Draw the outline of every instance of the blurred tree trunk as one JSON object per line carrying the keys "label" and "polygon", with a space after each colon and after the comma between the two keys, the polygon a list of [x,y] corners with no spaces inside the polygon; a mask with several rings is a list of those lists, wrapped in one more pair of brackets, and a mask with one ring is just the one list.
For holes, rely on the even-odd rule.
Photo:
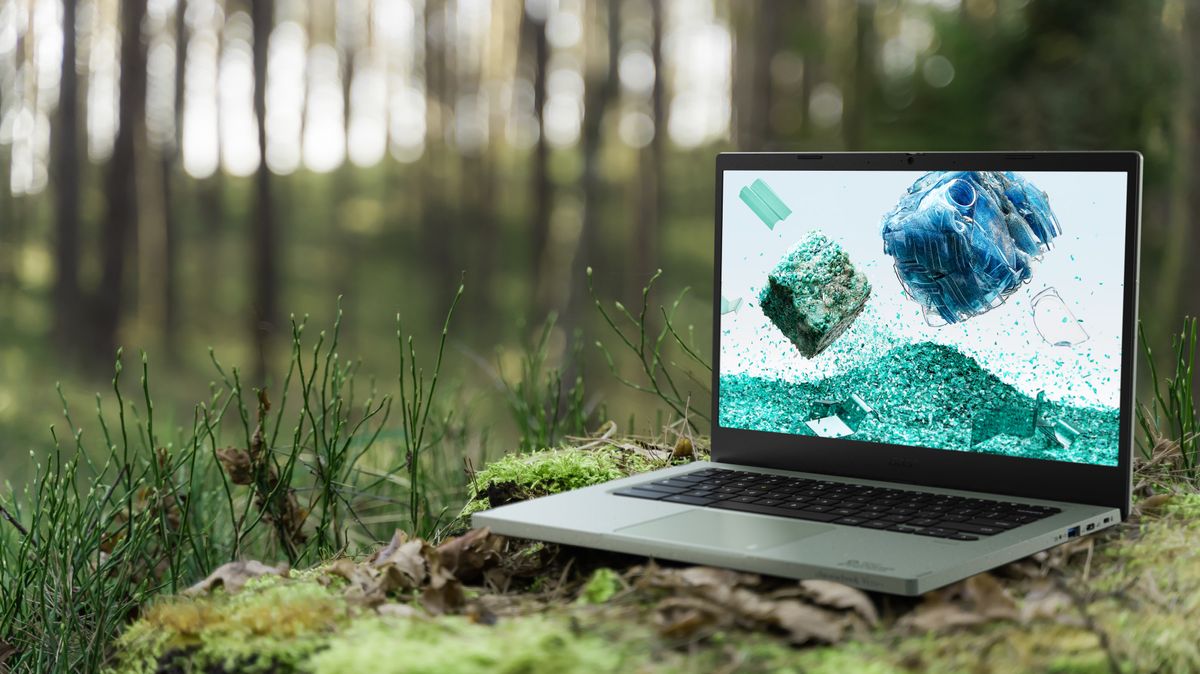
{"label": "blurred tree trunk", "polygon": [[140,37],[147,4],[146,0],[127,0],[121,3],[121,33],[118,129],[106,175],[107,214],[102,229],[101,244],[101,279],[92,306],[94,313],[92,343],[94,365],[103,366],[110,362],[116,348],[122,313],[128,247],[137,227],[138,207],[138,187],[136,181],[136,151],[144,134],[145,96],[146,92],[145,45]]}
{"label": "blurred tree trunk", "polygon": [[633,256],[635,272],[634,286],[626,293],[627,297],[634,298],[657,268],[663,264],[658,255],[662,229],[663,197],[665,162],[666,115],[665,106],[665,72],[662,54],[662,43],[664,16],[663,0],[649,0],[651,15],[651,55],[654,68],[654,80],[651,92],[651,109],[654,131],[652,141],[639,152],[639,179]]}
{"label": "blurred tree trunk", "polygon": [[425,72],[427,115],[426,155],[423,177],[422,214],[424,249],[429,253],[427,271],[432,284],[431,296],[437,311],[448,304],[457,286],[457,276],[452,259],[455,242],[453,234],[455,213],[460,196],[452,192],[451,185],[456,176],[452,168],[451,152],[447,145],[448,126],[447,109],[453,99],[450,59],[453,51],[448,32],[452,24],[448,0],[430,0],[425,7]]}
{"label": "blurred tree trunk", "polygon": [[777,50],[781,34],[778,3],[766,1],[754,3],[740,3],[734,9],[732,17],[735,38],[733,95],[735,104],[734,121],[735,141],[739,150],[756,151],[766,149],[771,142],[770,111],[773,101],[770,67],[771,59]]}
{"label": "blurred tree trunk", "polygon": [[[544,268],[549,247],[553,190],[549,174],[549,147],[545,132],[544,109],[547,99],[547,84],[549,49],[544,18],[531,17],[527,10],[523,15],[523,38],[533,44],[534,100],[534,116],[538,130],[538,138],[535,146],[532,176],[532,263],[530,267],[534,274],[532,287],[537,297],[546,297],[541,289]],[[539,312],[544,315],[551,308],[543,302]]]}
{"label": "blurred tree trunk", "polygon": [[561,275],[561,282],[565,284],[567,311],[563,325],[569,334],[579,321],[585,302],[586,277],[583,272],[587,267],[604,263],[608,258],[603,249],[605,243],[600,225],[604,203],[600,164],[604,117],[611,103],[617,96],[619,84],[618,71],[620,52],[620,0],[597,0],[595,6],[606,8],[606,59],[601,65],[591,64],[586,73],[581,151],[583,162],[582,189],[584,202],[578,252],[561,263],[567,266]]}
{"label": "blurred tree trunk", "polygon": [[1183,311],[1192,316],[1200,316],[1200,298],[1194,290],[1200,286],[1200,266],[1195,263],[1200,254],[1200,239],[1196,239],[1200,231],[1195,224],[1200,217],[1200,81],[1200,8],[1194,1],[1186,4],[1184,28],[1186,33],[1183,41],[1186,51],[1184,55],[1186,65],[1181,80],[1187,82],[1183,95],[1187,101],[1184,107],[1190,112],[1190,134],[1185,144],[1177,146],[1190,154],[1188,168],[1190,205],[1188,222],[1191,226],[1190,236],[1186,232],[1178,243],[1178,247],[1188,249],[1190,262],[1187,266],[1190,279],[1180,278],[1177,283],[1179,288],[1191,288],[1194,292],[1186,293],[1187,299]]}
{"label": "blurred tree trunk", "polygon": [[165,268],[165,275],[162,289],[164,310],[162,331],[167,358],[173,361],[178,359],[178,336],[180,320],[179,289],[179,210],[176,203],[176,186],[179,182],[182,141],[186,63],[188,37],[185,16],[188,4],[187,0],[177,0],[174,22],[175,50],[173,106],[174,120],[174,137],[163,150],[161,157],[162,166],[161,175],[162,182]]}
{"label": "blurred tree trunk", "polygon": [[800,114],[799,136],[806,141],[812,134],[810,107],[812,93],[820,77],[822,71],[823,23],[822,3],[812,0],[804,0],[799,15],[804,23],[803,32],[804,38],[800,46],[803,66],[798,105]]}
{"label": "blurred tree trunk", "polygon": [[[76,71],[76,32],[77,0],[63,0],[62,55],[59,100],[53,139],[53,170],[56,211],[55,252],[57,274],[53,293],[56,341],[61,350],[72,352],[78,350],[82,308],[78,271],[80,260],[80,174],[78,104],[78,79]],[[5,184],[2,189],[7,192],[9,187]]]}
{"label": "blurred tree trunk", "polygon": [[255,191],[251,276],[253,288],[252,315],[252,327],[255,355],[254,382],[266,386],[271,340],[275,332],[278,309],[278,245],[273,210],[270,173],[266,160],[266,83],[269,40],[274,21],[274,0],[252,0],[254,92],[254,107],[257,120],[257,138],[260,160],[254,177]]}
{"label": "blurred tree trunk", "polygon": [[1147,304],[1146,321],[1153,324],[1149,334],[1168,334],[1178,328],[1178,312],[1194,315],[1200,314],[1200,304],[1194,292],[1182,292],[1184,288],[1195,288],[1200,276],[1194,263],[1196,256],[1191,230],[1200,215],[1200,149],[1196,146],[1200,138],[1200,89],[1195,81],[1200,75],[1196,62],[1200,55],[1196,40],[1200,40],[1200,8],[1188,3],[1183,11],[1182,31],[1178,41],[1180,72],[1178,89],[1172,122],[1173,129],[1174,161],[1171,174],[1169,217],[1163,249],[1163,256],[1156,275],[1157,292]]}
{"label": "blurred tree trunk", "polygon": [[859,3],[855,5],[853,11],[853,51],[849,86],[845,87],[844,99],[845,103],[842,123],[844,143],[847,150],[860,150],[864,144],[863,132],[866,111],[869,105],[869,96],[872,74],[873,42],[875,38],[874,23],[874,6]]}
{"label": "blurred tree trunk", "polygon": [[[337,253],[330,262],[335,271],[333,282],[336,295],[340,297],[342,310],[353,316],[352,305],[355,299],[353,291],[355,272],[358,266],[357,236],[353,230],[353,224],[345,220],[350,211],[347,206],[354,197],[356,168],[350,161],[350,136],[352,120],[352,97],[359,45],[358,26],[342,26],[338,24],[358,18],[345,16],[351,12],[339,9],[335,14],[335,41],[338,45],[337,52],[340,58],[343,107],[343,125],[342,129],[346,150],[345,159],[336,171],[333,178],[334,196],[329,201],[332,212],[329,220],[334,226],[332,234]],[[370,18],[369,2],[366,14]]]}

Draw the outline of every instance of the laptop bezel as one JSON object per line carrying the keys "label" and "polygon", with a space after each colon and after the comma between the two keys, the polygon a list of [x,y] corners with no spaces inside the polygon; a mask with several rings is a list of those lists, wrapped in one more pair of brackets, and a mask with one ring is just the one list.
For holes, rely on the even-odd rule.
{"label": "laptop bezel", "polygon": [[[1126,517],[1130,510],[1134,417],[1134,383],[1138,350],[1136,322],[1140,238],[1141,154],[1136,152],[1000,152],[838,153],[720,153],[716,160],[715,219],[715,282],[713,286],[712,453],[713,461],[745,465],[1061,501],[1115,507]],[[720,312],[723,223],[723,177],[730,170],[780,171],[975,170],[1125,172],[1127,181],[1118,465],[1114,467],[880,443],[874,443],[721,427],[719,422],[720,386]],[[803,217],[802,206],[795,215]]]}

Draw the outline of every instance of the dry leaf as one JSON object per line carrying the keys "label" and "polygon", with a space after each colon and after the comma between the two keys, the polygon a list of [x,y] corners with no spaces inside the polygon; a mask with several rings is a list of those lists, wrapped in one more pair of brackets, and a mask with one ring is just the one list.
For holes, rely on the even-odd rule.
{"label": "dry leaf", "polygon": [[470,583],[480,578],[483,572],[499,564],[504,541],[502,537],[492,535],[487,528],[472,530],[461,536],[445,541],[437,548],[442,565],[457,577],[460,581]]}
{"label": "dry leaf", "polygon": [[253,480],[253,472],[251,459],[249,454],[246,450],[233,447],[216,449],[216,456],[232,483],[241,486],[250,485]]}
{"label": "dry leaf", "polygon": [[1050,581],[1043,581],[1038,583],[1026,594],[1021,603],[1019,616],[1022,623],[1028,623],[1032,621],[1042,619],[1074,623],[1080,622],[1079,617],[1073,609],[1074,603],[1072,598]]}
{"label": "dry leaf", "polygon": [[715,629],[723,626],[723,621],[731,624],[733,616],[718,605],[700,598],[690,597],[670,597],[659,603],[656,613],[656,618],[661,636],[671,639],[685,639],[689,640],[706,635]]}
{"label": "dry leaf", "polygon": [[227,563],[221,566],[211,573],[208,577],[186,590],[185,594],[199,594],[210,591],[221,585],[230,593],[238,592],[250,579],[270,575],[277,575],[284,578],[288,578],[290,570],[287,564],[282,564],[277,567],[273,567],[254,560]]}
{"label": "dry leaf", "polygon": [[410,604],[390,603],[386,603],[376,607],[377,613],[385,616],[407,618],[419,615],[419,611]]}
{"label": "dry leaf", "polygon": [[863,592],[855,588],[837,582],[816,579],[800,581],[801,588],[808,592],[811,599],[816,604],[827,607],[852,610],[872,626],[878,624],[878,613],[870,598]]}
{"label": "dry leaf", "polygon": [[929,593],[921,604],[912,612],[900,619],[898,624],[916,631],[940,631],[997,620],[1016,620],[1019,616],[1016,603],[998,579],[988,573],[982,573],[938,591]]}
{"label": "dry leaf", "polygon": [[902,618],[897,624],[911,629],[916,632],[943,631],[965,626],[975,625],[988,621],[982,615],[956,604],[939,604],[927,606],[923,605]]}
{"label": "dry leaf", "polygon": [[6,674],[9,670],[6,663],[16,652],[16,648],[3,640],[0,640],[0,674]]}
{"label": "dry leaf", "polygon": [[[852,614],[843,614],[819,608],[808,603],[810,591],[806,590],[798,595],[782,598],[764,593],[759,587],[764,583],[758,575],[708,567],[689,567],[681,569],[661,569],[652,566],[632,571],[641,574],[644,584],[656,588],[670,590],[674,595],[661,601],[657,607],[657,621],[664,636],[675,638],[697,638],[716,629],[736,626],[751,630],[774,628],[786,633],[792,642],[798,644],[814,641],[833,643],[843,638]],[[870,608],[862,609],[859,600],[818,584],[810,593],[824,593],[832,603],[836,601],[846,608],[865,611],[874,616],[874,607],[863,597]]]}
{"label": "dry leaf", "polygon": [[994,575],[983,573],[970,577],[964,581],[964,598],[974,605],[975,610],[985,617],[993,619],[1016,619],[1018,615],[1016,603],[1001,582]]}
{"label": "dry leaf", "polygon": [[790,641],[795,644],[801,644],[813,641],[819,641],[827,643],[835,643],[842,638],[844,631],[844,623],[831,613],[796,600],[786,600],[773,603],[769,621],[788,633]]}
{"label": "dry leaf", "polygon": [[326,568],[324,573],[328,576],[335,576],[340,577],[348,581],[348,585],[342,593],[348,600],[370,606],[376,606],[387,600],[387,589],[384,585],[389,582],[381,571],[371,566],[356,564],[351,560],[343,558],[335,561]]}
{"label": "dry leaf", "polygon": [[1138,514],[1148,513],[1159,509],[1171,500],[1174,495],[1170,493],[1163,493],[1150,496],[1140,500],[1136,503],[1135,510]]}

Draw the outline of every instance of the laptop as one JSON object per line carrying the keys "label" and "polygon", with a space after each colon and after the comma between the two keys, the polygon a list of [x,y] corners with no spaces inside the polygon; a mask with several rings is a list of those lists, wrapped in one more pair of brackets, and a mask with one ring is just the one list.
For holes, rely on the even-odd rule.
{"label": "laptop", "polygon": [[473,525],[513,536],[802,579],[826,579],[874,591],[906,595],[923,593],[1118,523],[1130,512],[1141,163],[1137,152],[933,153],[726,153],[716,158],[711,461],[688,463],[565,493],[499,507],[473,515]]}

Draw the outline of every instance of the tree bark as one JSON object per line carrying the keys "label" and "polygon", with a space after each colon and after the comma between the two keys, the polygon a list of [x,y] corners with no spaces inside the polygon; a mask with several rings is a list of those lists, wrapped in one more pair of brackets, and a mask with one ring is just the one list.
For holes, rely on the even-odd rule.
{"label": "tree bark", "polygon": [[[553,189],[549,175],[549,146],[545,136],[544,109],[547,99],[547,84],[549,49],[544,20],[530,17],[526,11],[524,19],[528,39],[532,42],[534,49],[534,116],[539,131],[534,153],[532,180],[532,223],[533,259],[530,267],[534,272],[533,288],[537,289],[535,296],[546,297],[545,293],[541,291],[550,237],[550,224],[553,196]],[[540,311],[544,314],[550,310],[544,303]]]}
{"label": "tree bark", "polygon": [[654,133],[651,143],[641,151],[639,166],[640,174],[633,257],[637,274],[634,285],[627,297],[634,298],[661,263],[659,259],[659,244],[662,225],[661,218],[663,211],[663,192],[661,186],[664,182],[666,121],[665,112],[665,73],[662,54],[662,42],[664,13],[663,0],[650,0],[652,37],[651,42],[651,55],[656,75],[651,92],[651,105]]}
{"label": "tree bark", "polygon": [[121,36],[118,129],[106,178],[108,206],[101,237],[101,276],[96,299],[91,303],[94,310],[92,349],[94,363],[100,367],[112,361],[117,344],[122,313],[127,261],[127,249],[137,226],[138,191],[136,180],[136,152],[139,137],[144,137],[144,115],[146,86],[145,65],[145,47],[141,37],[141,27],[146,11],[146,0],[128,0],[121,3]]}
{"label": "tree bark", "polygon": [[264,387],[267,383],[271,341],[275,331],[278,309],[278,286],[277,235],[272,202],[271,178],[266,159],[267,138],[265,105],[268,46],[274,18],[274,0],[254,0],[252,4],[254,91],[254,107],[257,120],[257,138],[260,160],[255,173],[255,199],[251,264],[251,277],[253,286],[252,325],[255,358],[254,381]]}
{"label": "tree bark", "polygon": [[82,305],[78,271],[80,259],[80,221],[79,202],[80,190],[78,112],[78,79],[76,71],[76,32],[77,0],[63,0],[62,57],[59,100],[54,135],[53,173],[56,209],[56,230],[55,255],[57,271],[53,293],[56,340],[60,349],[72,356],[78,355]]}
{"label": "tree bark", "polygon": [[569,262],[564,281],[570,294],[567,299],[568,311],[563,328],[572,328],[576,324],[583,305],[586,282],[583,270],[606,259],[602,249],[604,244],[600,227],[604,188],[600,173],[600,152],[603,136],[603,123],[606,112],[618,93],[618,71],[620,52],[620,0],[600,0],[596,3],[607,8],[606,61],[602,67],[590,69],[585,87],[582,145],[583,164],[582,187],[584,204],[580,237],[579,253],[573,262]]}
{"label": "tree bark", "polygon": [[164,308],[162,332],[167,358],[173,361],[178,359],[178,338],[180,322],[179,282],[179,217],[176,205],[176,188],[181,156],[187,45],[188,37],[185,15],[187,8],[187,0],[177,0],[174,23],[175,47],[175,71],[173,101],[174,123],[174,139],[161,153],[165,267],[165,277],[162,291]]}

